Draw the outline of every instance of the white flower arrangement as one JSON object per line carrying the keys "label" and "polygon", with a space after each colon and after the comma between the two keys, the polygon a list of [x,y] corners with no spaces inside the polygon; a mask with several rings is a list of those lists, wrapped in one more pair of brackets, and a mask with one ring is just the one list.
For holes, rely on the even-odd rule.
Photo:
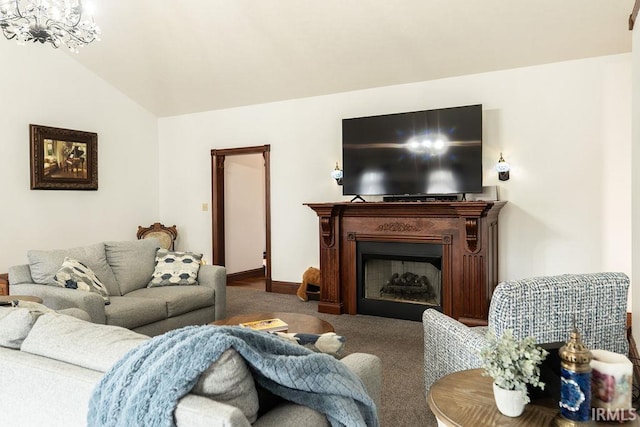
{"label": "white flower arrangement", "polygon": [[492,377],[496,385],[507,390],[521,390],[525,392],[525,404],[530,401],[526,391],[527,384],[544,389],[544,383],[540,381],[540,364],[549,353],[536,345],[535,337],[527,337],[519,342],[514,338],[512,330],[507,329],[498,340],[492,330],[487,333],[488,343],[479,353],[485,371],[483,375]]}

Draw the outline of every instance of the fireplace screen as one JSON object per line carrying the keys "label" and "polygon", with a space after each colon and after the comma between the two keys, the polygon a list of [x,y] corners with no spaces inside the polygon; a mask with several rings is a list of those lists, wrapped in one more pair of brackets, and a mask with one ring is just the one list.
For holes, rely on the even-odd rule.
{"label": "fireplace screen", "polygon": [[357,243],[357,283],[358,313],[412,320],[420,320],[424,310],[432,308],[442,310],[442,274],[443,268],[442,245],[428,243],[367,241]]}
{"label": "fireplace screen", "polygon": [[418,261],[412,261],[408,256],[403,259],[383,259],[376,257],[372,259],[366,259],[364,267],[364,297],[370,299],[376,299],[437,306],[441,306],[441,281],[440,258],[428,258]]}

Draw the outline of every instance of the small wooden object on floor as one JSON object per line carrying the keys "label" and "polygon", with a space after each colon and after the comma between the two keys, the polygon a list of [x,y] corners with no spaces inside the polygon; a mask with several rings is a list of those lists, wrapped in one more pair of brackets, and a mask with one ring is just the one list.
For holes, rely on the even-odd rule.
{"label": "small wooden object on floor", "polygon": [[213,322],[212,325],[225,326],[237,326],[241,323],[245,323],[250,322],[267,319],[277,318],[281,319],[288,324],[288,333],[300,333],[319,334],[336,331],[330,323],[314,316],[298,313],[276,312],[263,312],[261,313],[252,313],[230,317]]}

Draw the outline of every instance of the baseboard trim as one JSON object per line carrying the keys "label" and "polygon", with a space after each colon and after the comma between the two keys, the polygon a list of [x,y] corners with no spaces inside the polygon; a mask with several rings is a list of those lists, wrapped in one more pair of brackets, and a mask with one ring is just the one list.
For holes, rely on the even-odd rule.
{"label": "baseboard trim", "polygon": [[227,274],[227,283],[235,281],[238,281],[256,277],[264,277],[264,268],[257,268],[259,269],[254,269],[235,273]]}
{"label": "baseboard trim", "polygon": [[297,290],[301,283],[290,282],[276,281],[272,281],[271,288],[271,292],[285,294],[296,294]]}

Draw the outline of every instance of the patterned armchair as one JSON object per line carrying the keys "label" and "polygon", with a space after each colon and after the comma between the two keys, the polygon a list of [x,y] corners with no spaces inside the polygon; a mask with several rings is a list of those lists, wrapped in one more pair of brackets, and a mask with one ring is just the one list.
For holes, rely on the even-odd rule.
{"label": "patterned armchair", "polygon": [[535,336],[538,343],[565,342],[573,326],[574,314],[577,327],[587,348],[608,350],[627,355],[629,350],[626,334],[626,316],[629,279],[624,273],[596,273],[592,274],[572,274],[533,278],[503,282],[496,287],[491,301],[488,318],[488,326],[470,328],[432,308],[423,312],[424,342],[424,367],[426,393],[436,380],[450,373],[481,367],[477,352],[487,343],[484,335],[489,328],[499,336],[507,329],[512,329],[517,338]]}

